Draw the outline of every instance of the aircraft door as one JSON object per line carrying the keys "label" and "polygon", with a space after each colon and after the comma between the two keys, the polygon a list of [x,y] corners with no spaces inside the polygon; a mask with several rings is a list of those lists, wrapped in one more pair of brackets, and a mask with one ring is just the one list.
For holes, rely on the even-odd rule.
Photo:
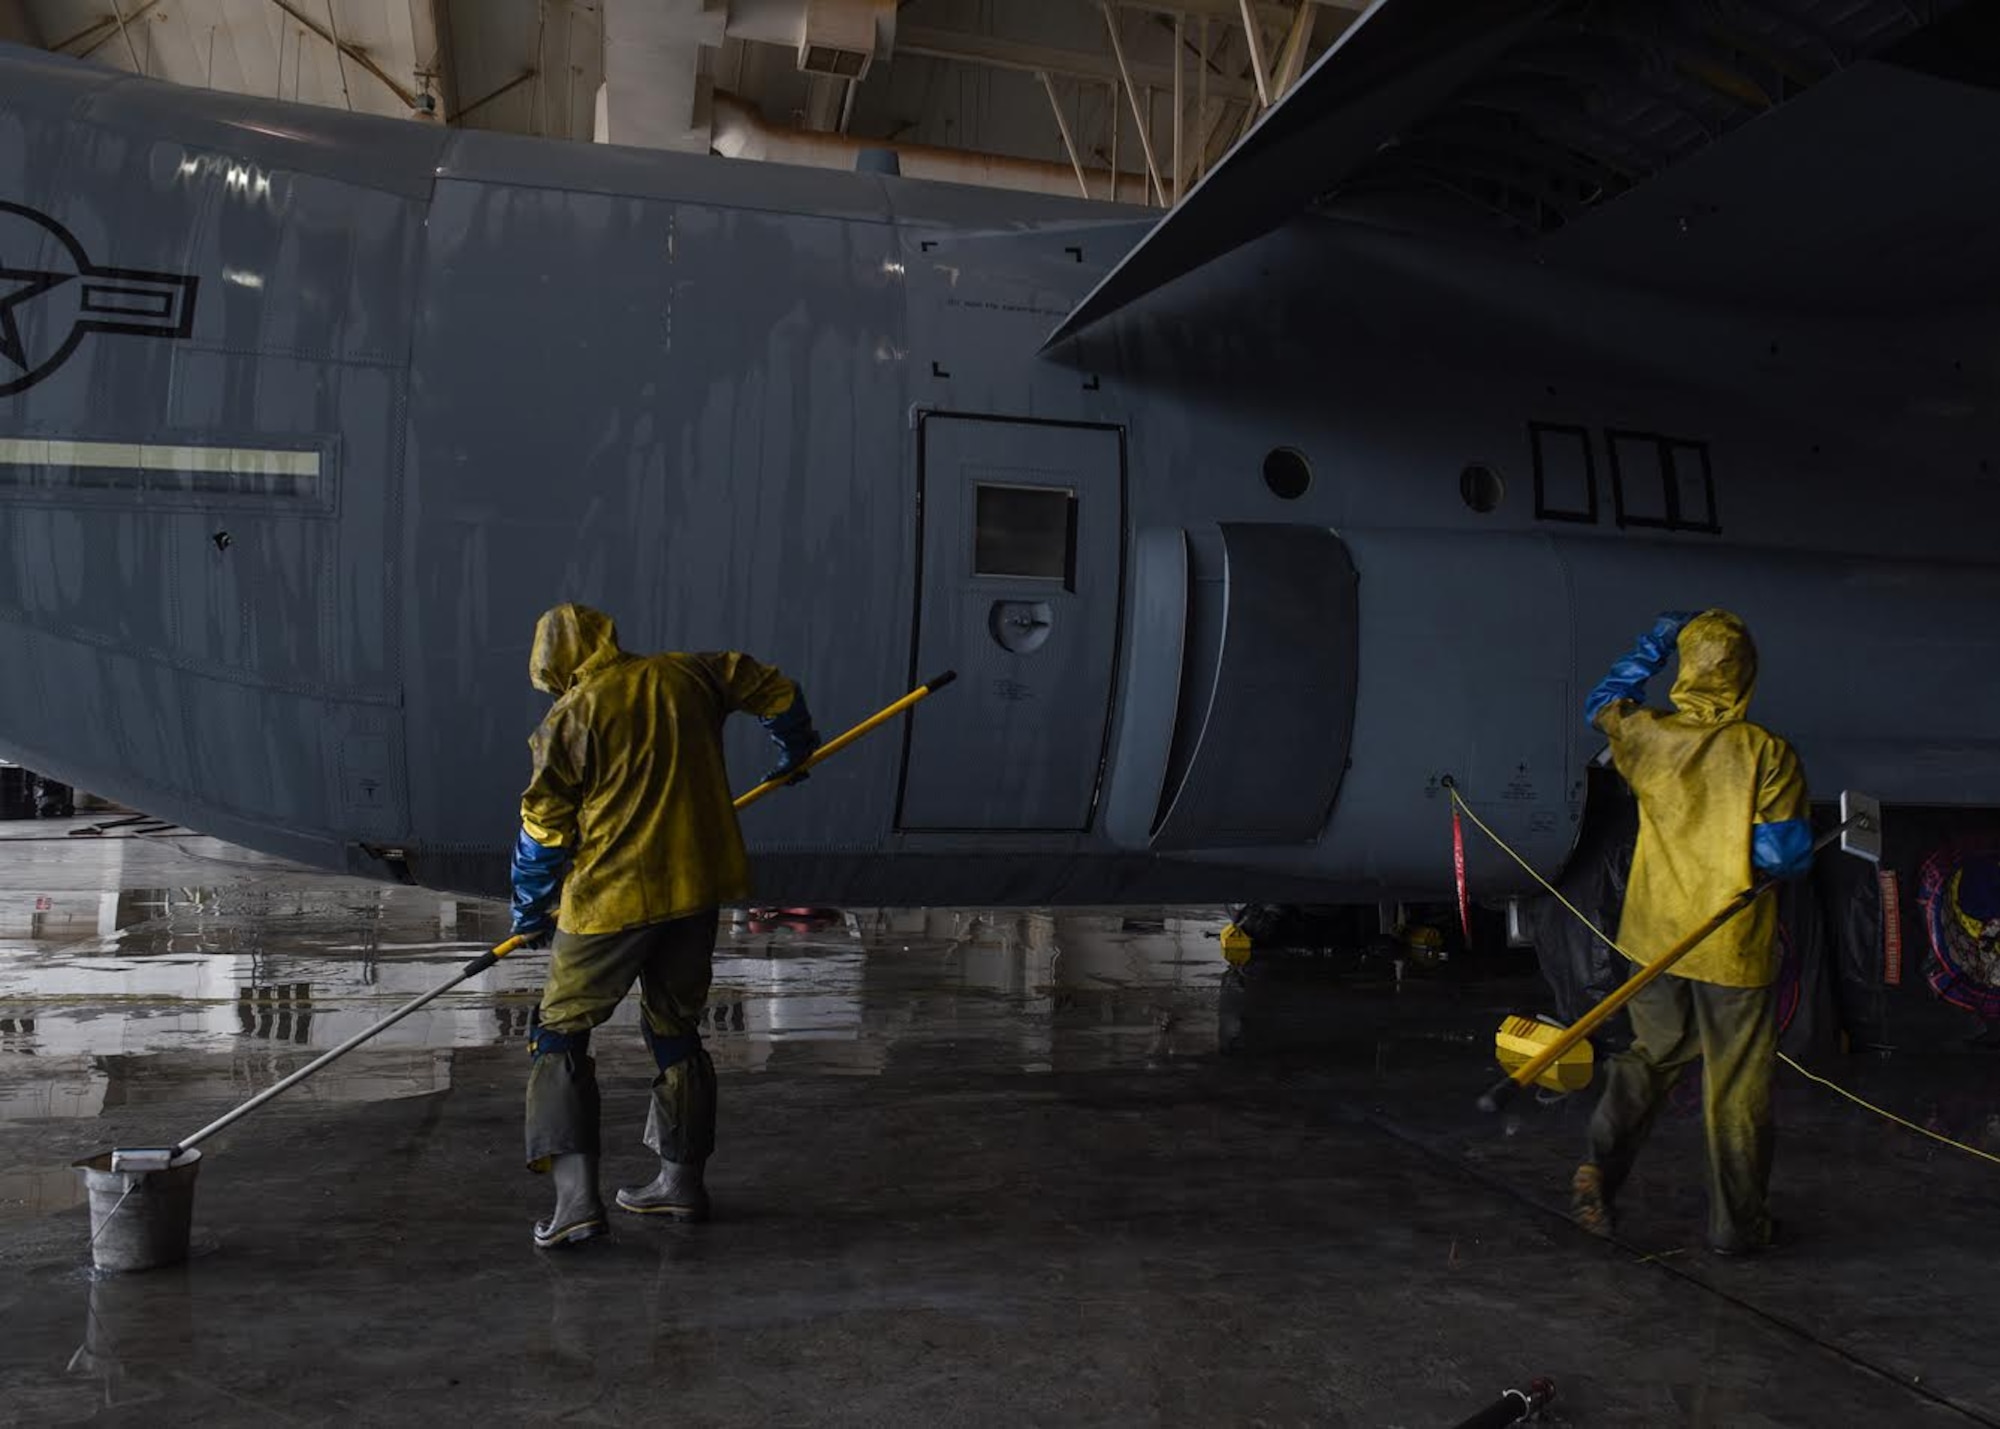
{"label": "aircraft door", "polygon": [[917,627],[920,676],[955,667],[961,684],[912,721],[900,821],[902,829],[1083,830],[1091,823],[1104,744],[1119,615],[1123,466],[1122,433],[1114,428],[930,414],[921,423],[923,529]]}

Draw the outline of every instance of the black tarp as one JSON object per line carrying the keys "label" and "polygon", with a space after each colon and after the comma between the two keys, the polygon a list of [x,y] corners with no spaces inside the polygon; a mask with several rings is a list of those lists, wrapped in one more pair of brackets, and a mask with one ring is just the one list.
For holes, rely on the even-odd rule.
{"label": "black tarp", "polygon": [[[1608,934],[1615,936],[1637,833],[1637,804],[1621,779],[1606,770],[1592,769],[1580,841],[1556,886],[1563,899],[1544,895],[1533,901],[1531,925],[1538,964],[1553,997],[1555,1019],[1568,1026],[1625,980],[1630,964],[1580,921],[1563,900]],[[1621,1013],[1606,1024],[1592,1039],[1601,1052],[1620,1050],[1632,1040],[1628,1019]]]}
{"label": "black tarp", "polygon": [[[1856,1049],[1888,1046],[1889,1000],[1894,993],[1884,982],[1884,934],[1880,868],[1857,857],[1828,853],[1816,860],[1812,882],[1824,930],[1825,977],[1834,1006],[1832,1015]],[[1815,817],[1816,831],[1823,833],[1838,821],[1831,809]],[[1905,944],[1905,967],[1912,970],[1919,964],[1908,955],[1915,950]],[[1902,886],[1905,903],[1911,896],[1906,880]]]}

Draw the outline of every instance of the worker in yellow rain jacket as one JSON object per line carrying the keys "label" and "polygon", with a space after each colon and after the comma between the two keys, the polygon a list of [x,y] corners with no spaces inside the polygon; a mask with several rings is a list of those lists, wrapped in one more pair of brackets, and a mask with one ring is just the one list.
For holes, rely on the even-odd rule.
{"label": "worker in yellow rain jacket", "polygon": [[557,699],[530,741],[534,772],[522,799],[512,874],[515,931],[537,945],[553,933],[552,963],[530,1030],[531,1067],[526,1096],[526,1155],[531,1170],[554,1172],[555,1211],[534,1229],[537,1246],[590,1240],[607,1229],[598,1186],[599,1102],[588,1035],[614,1012],[636,978],[643,988],[642,1031],[658,1066],[644,1140],[660,1158],[659,1176],[648,1186],[618,1192],[618,1205],[631,1212],[701,1220],[709,1210],[702,1169],[715,1144],[715,1071],[697,1030],[710,985],[719,906],[749,896],[747,859],[728,785],[721,736],[725,717],[739,709],[760,717],[782,754],[769,778],[806,777],[795,770],[820,743],[800,689],[780,672],[739,653],[632,655],[620,650],[612,620],[585,605],[563,604],[540,617],[530,657],[530,679]]}
{"label": "worker in yellow rain jacket", "polygon": [[[1743,621],[1725,611],[1666,615],[1587,697],[1585,716],[1608,738],[1612,762],[1637,796],[1640,826],[1617,938],[1628,956],[1646,962],[1665,953],[1764,873],[1793,878],[1809,871],[1812,855],[1806,784],[1799,759],[1787,742],[1745,718],[1757,674],[1757,652]],[[1572,1178],[1573,1215],[1586,1230],[1609,1235],[1613,1202],[1669,1088],[1697,1057],[1702,1061],[1710,1176],[1709,1244],[1720,1254],[1762,1250],[1774,1237],[1766,1199],[1773,1145],[1770,1098],[1775,1052],[1776,906],[1768,895],[1705,940],[1628,1004],[1636,1040],[1607,1065],[1604,1089],[1589,1126],[1590,1155]],[[1667,712],[1642,705],[1645,685],[1677,650],[1680,664]]]}

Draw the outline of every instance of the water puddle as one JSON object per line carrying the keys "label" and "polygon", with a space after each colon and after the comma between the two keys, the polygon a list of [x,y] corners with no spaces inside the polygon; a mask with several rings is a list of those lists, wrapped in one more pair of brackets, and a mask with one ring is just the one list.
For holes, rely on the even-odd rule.
{"label": "water puddle", "polygon": [[24,1168],[0,1171],[0,1217],[43,1215],[65,1210],[83,1203],[86,1195],[82,1177],[70,1165]]}
{"label": "water puddle", "polygon": [[[448,978],[464,961],[507,935],[504,905],[323,875],[264,860],[203,839],[199,858],[176,842],[28,843],[0,836],[0,931],[0,1121],[70,1120],[147,1102],[249,1096]],[[946,1054],[1029,1071],[1150,1060],[1214,1049],[1213,993],[1225,969],[1214,937],[1225,921],[1216,910],[1063,911],[870,909],[818,914],[777,911],[735,915],[724,924],[703,1032],[719,1065],[739,1071],[785,1066],[835,1074],[878,1074],[893,1057]],[[549,958],[542,952],[517,955],[411,1016],[291,1095],[350,1101],[428,1095],[450,1087],[452,1052],[522,1040]],[[626,1000],[601,1038],[638,1047],[636,998]]]}

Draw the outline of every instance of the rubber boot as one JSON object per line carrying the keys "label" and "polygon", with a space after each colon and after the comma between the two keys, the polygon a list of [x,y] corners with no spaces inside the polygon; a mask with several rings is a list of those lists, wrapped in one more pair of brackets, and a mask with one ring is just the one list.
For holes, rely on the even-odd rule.
{"label": "rubber boot", "polygon": [[1577,1168],[1572,1179],[1571,1219],[1580,1228],[1595,1236],[1608,1239],[1614,1234],[1614,1219],[1610,1199],[1605,1193],[1602,1174],[1597,1165],[1586,1163]]}
{"label": "rubber boot", "polygon": [[621,1189],[616,1198],[619,1208],[635,1214],[666,1216],[673,1219],[694,1222],[706,1220],[709,1214],[709,1199],[704,1186],[702,1162],[674,1162],[663,1158],[660,1163],[660,1173],[653,1182],[644,1187]]}
{"label": "rubber boot", "polygon": [[550,1167],[557,1193],[556,1205],[549,1218],[534,1225],[534,1240],[537,1247],[545,1248],[582,1242],[609,1233],[598,1185],[599,1158],[596,1154],[569,1153],[552,1157]]}
{"label": "rubber boot", "polygon": [[1727,1258],[1739,1258],[1761,1254],[1778,1248],[1781,1243],[1781,1223],[1774,1219],[1769,1219],[1762,1239],[1732,1241],[1710,1240],[1710,1248],[1716,1255]]}

